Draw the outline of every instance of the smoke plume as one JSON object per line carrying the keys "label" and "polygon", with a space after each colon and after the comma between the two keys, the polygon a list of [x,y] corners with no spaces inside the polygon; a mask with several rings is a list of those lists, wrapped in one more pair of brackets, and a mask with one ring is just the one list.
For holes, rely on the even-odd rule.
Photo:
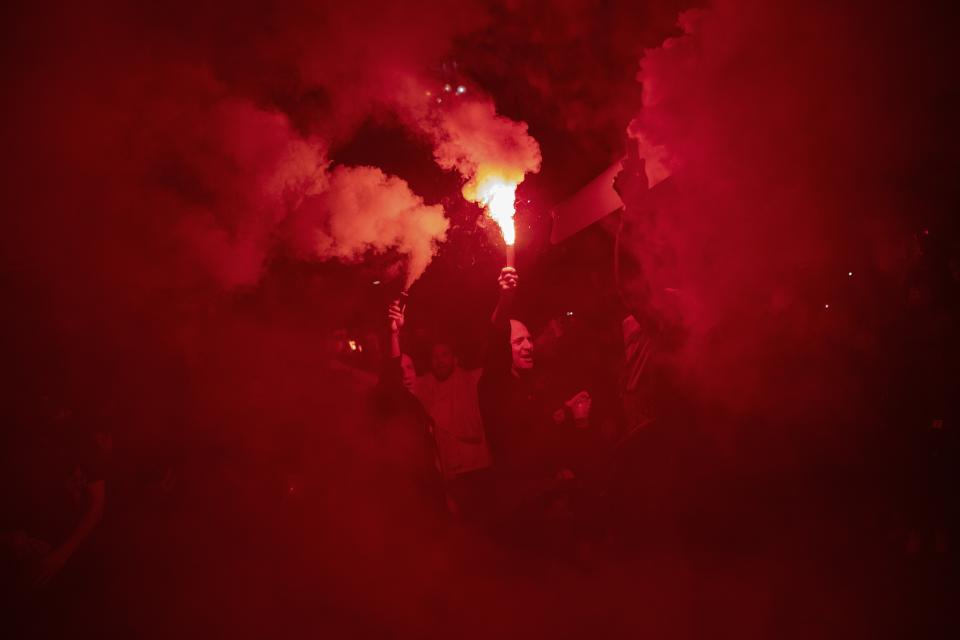
{"label": "smoke plume", "polygon": [[539,171],[541,162],[539,145],[528,133],[526,124],[497,115],[493,103],[489,99],[469,100],[460,102],[451,108],[443,110],[432,118],[422,120],[422,125],[435,142],[434,157],[440,167],[449,170],[456,169],[466,181],[463,189],[465,197],[469,200],[476,201],[477,186],[483,179],[494,176],[502,181],[515,184],[521,183],[526,174]]}
{"label": "smoke plume", "polygon": [[[678,21],[684,33],[645,53],[638,78],[643,87],[643,107],[630,126],[658,180],[672,174],[657,200],[655,213],[638,220],[629,241],[650,291],[652,302],[663,314],[679,313],[689,336],[681,360],[703,390],[737,407],[788,407],[800,413],[818,406],[856,407],[857,382],[839,371],[856,360],[875,357],[877,319],[892,306],[870,296],[902,275],[906,257],[907,213],[920,216],[911,183],[942,191],[931,172],[914,163],[918,149],[940,159],[951,146],[922,124],[931,104],[946,93],[946,84],[935,70],[942,59],[927,54],[941,46],[944,33],[934,29],[924,46],[911,53],[887,46],[891,35],[908,24],[925,34],[922,18],[891,8],[810,3],[789,6],[751,1],[719,0],[706,9],[684,12]],[[873,27],[862,28],[867,14]]]}
{"label": "smoke plume", "polygon": [[[369,372],[337,363],[335,330],[382,326],[383,310],[368,279],[324,261],[355,263],[374,253],[405,254],[411,279],[422,273],[445,237],[454,237],[436,196],[423,197],[445,172],[456,172],[469,192],[487,172],[517,182],[544,166],[537,182],[562,197],[621,154],[619,136],[628,123],[659,162],[656,211],[625,236],[656,307],[679,312],[688,337],[676,360],[695,390],[737,407],[813,413],[809,426],[863,398],[848,364],[871,368],[882,343],[873,327],[889,308],[877,302],[859,316],[851,303],[871,281],[897,281],[906,252],[898,240],[913,220],[935,219],[945,189],[956,192],[954,29],[914,4],[718,1],[672,25],[678,3],[484,1],[388,1],[108,2],[6,3],[0,27],[4,77],[1,272],[4,289],[3,357],[15,380],[3,390],[14,431],[35,431],[46,395],[105,408],[89,424],[114,432],[116,463],[104,525],[111,556],[107,590],[76,599],[79,619],[123,627],[120,637],[345,635],[379,637],[603,636],[706,637],[728,628],[747,638],[802,632],[871,635],[834,623],[859,615],[861,583],[822,580],[836,570],[796,565],[848,554],[791,554],[767,528],[731,509],[730,540],[746,541],[729,556],[711,556],[718,539],[674,488],[689,478],[690,494],[713,485],[697,475],[716,452],[685,466],[653,441],[648,452],[671,471],[647,476],[654,501],[693,518],[685,528],[636,501],[636,532],[663,526],[663,542],[613,574],[546,569],[547,580],[450,525],[409,467],[421,446],[416,425],[387,422],[371,411]],[[495,298],[495,285],[461,286],[482,270],[482,248],[434,281],[434,311],[449,303],[443,291]],[[378,131],[402,128],[423,165],[387,164]],[[435,101],[454,65],[468,91]],[[348,334],[370,354],[378,336]],[[797,593],[804,586],[817,586],[813,608]],[[672,32],[676,37],[640,56],[638,52]],[[173,482],[172,493],[150,494],[161,480]],[[638,544],[625,535],[609,540],[614,548]],[[351,148],[367,127],[375,134]]]}
{"label": "smoke plume", "polygon": [[263,111],[247,101],[230,99],[215,103],[191,129],[173,132],[164,150],[167,176],[158,187],[182,213],[178,229],[188,251],[216,283],[228,289],[255,285],[261,277],[276,227],[306,196],[323,190],[327,184],[325,151],[321,144],[302,139],[292,130],[286,117],[280,113]]}
{"label": "smoke plume", "polygon": [[367,251],[382,252],[393,247],[408,257],[406,288],[423,273],[440,243],[444,240],[449,223],[439,205],[426,206],[422,199],[412,192],[406,182],[394,176],[388,176],[375,167],[341,167],[336,168],[330,175],[329,187],[321,193],[307,199],[290,220],[291,239],[298,255],[325,259],[334,258],[349,262],[360,260]]}

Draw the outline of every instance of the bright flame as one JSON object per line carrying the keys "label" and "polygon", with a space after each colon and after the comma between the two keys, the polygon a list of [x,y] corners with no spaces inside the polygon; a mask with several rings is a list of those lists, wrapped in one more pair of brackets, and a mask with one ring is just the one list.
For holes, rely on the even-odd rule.
{"label": "bright flame", "polygon": [[497,223],[501,230],[506,245],[513,245],[515,241],[515,226],[514,222],[515,208],[515,192],[518,185],[500,182],[490,182],[480,188],[481,202],[486,206],[489,216]]}
{"label": "bright flame", "polygon": [[516,190],[519,183],[522,179],[522,173],[518,180],[510,180],[501,173],[497,172],[481,172],[463,188],[465,198],[471,201],[479,203],[486,208],[488,214],[499,226],[506,245],[513,245],[515,241],[515,227],[514,223]]}

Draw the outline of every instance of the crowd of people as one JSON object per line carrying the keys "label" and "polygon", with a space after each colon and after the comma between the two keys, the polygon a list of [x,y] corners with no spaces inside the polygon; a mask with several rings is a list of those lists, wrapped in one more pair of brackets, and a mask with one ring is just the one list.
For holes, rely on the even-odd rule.
{"label": "crowd of people", "polygon": [[435,342],[430,347],[429,371],[417,377],[411,358],[401,349],[405,310],[397,300],[388,308],[390,350],[381,381],[382,393],[394,395],[394,410],[411,412],[431,438],[437,477],[449,514],[468,521],[481,522],[507,535],[542,541],[542,530],[557,530],[560,523],[575,524],[578,531],[586,531],[590,497],[598,501],[603,489],[597,479],[606,447],[613,445],[601,433],[588,387],[570,393],[565,390],[577,381],[559,380],[540,362],[533,337],[527,326],[512,313],[520,276],[514,267],[504,267],[499,276],[500,301],[492,316],[483,367],[477,370],[461,369],[449,343]]}
{"label": "crowd of people", "polygon": [[[663,359],[683,341],[683,325],[669,307],[652,308],[642,292],[620,290],[618,352],[601,375],[586,365],[589,341],[564,342],[565,325],[554,322],[538,337],[523,319],[521,275],[515,267],[503,267],[497,280],[499,298],[484,335],[482,365],[475,369],[462,368],[453,339],[433,338],[420,376],[414,363],[412,342],[406,334],[406,304],[397,299],[388,307],[381,373],[372,398],[379,419],[406,433],[405,470],[412,472],[419,490],[445,519],[513,549],[535,552],[586,571],[603,563],[611,528],[635,530],[638,517],[647,526],[665,502],[683,502],[676,485],[664,483],[680,440],[691,433],[693,422],[676,417],[691,398],[673,397]],[[110,427],[89,420],[84,424],[72,410],[55,407],[46,412],[47,423],[16,431],[20,438],[6,450],[3,521],[0,534],[6,602],[29,602],[31,592],[74,600],[91,576],[100,575],[98,531],[118,492],[106,491],[116,462]],[[954,307],[931,311],[935,295],[922,284],[930,279],[910,283],[906,307],[917,316],[906,329],[915,333],[908,362],[913,408],[903,405],[895,420],[912,421],[926,410],[911,456],[913,485],[902,487],[913,507],[901,538],[908,554],[925,549],[945,554],[950,544],[950,520],[955,511],[949,496],[955,412],[949,398],[953,363],[935,353],[956,314]],[[627,206],[624,223],[643,213],[645,184],[642,167],[628,164],[616,184]],[[147,472],[141,490],[158,495],[169,494],[177,477],[176,464],[171,456]],[[708,442],[687,453],[689,484],[696,484],[694,468],[712,465]],[[300,490],[295,478],[283,480],[291,496]],[[919,330],[925,320],[940,322],[927,333]],[[940,391],[920,380],[940,380]],[[943,363],[937,371],[923,373],[933,363]],[[954,286],[957,278],[955,260],[950,265]]]}
{"label": "crowd of people", "polygon": [[[389,411],[404,413],[427,435],[426,441],[431,450],[437,490],[448,513],[456,519],[478,525],[501,537],[544,543],[544,531],[558,532],[568,545],[586,557],[602,526],[602,500],[612,472],[615,449],[631,432],[652,422],[648,405],[639,409],[637,395],[650,395],[642,375],[653,351],[649,332],[625,313],[626,366],[619,395],[630,399],[629,407],[605,397],[595,404],[595,395],[611,396],[611,389],[598,389],[604,384],[582,366],[581,354],[556,354],[565,328],[555,321],[537,338],[523,320],[518,302],[520,275],[515,267],[504,267],[498,276],[499,299],[482,342],[482,365],[474,370],[461,368],[452,339],[432,339],[424,373],[418,377],[411,354],[413,345],[403,339],[406,304],[396,299],[387,310],[389,332],[379,387],[380,401]],[[621,182],[621,186],[639,178],[639,170]],[[572,349],[591,347],[580,343]],[[564,355],[572,366],[564,366]]]}

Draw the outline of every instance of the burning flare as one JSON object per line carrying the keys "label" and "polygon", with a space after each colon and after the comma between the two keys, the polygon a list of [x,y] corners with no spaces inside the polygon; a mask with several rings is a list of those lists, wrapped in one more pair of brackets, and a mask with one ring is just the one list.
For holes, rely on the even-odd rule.
{"label": "burning flare", "polygon": [[510,179],[504,176],[504,172],[494,172],[481,170],[474,178],[464,186],[463,195],[469,201],[476,202],[485,207],[489,216],[496,222],[500,229],[506,245],[511,247],[515,242],[515,227],[514,223],[516,190],[523,177],[521,172],[519,179]]}

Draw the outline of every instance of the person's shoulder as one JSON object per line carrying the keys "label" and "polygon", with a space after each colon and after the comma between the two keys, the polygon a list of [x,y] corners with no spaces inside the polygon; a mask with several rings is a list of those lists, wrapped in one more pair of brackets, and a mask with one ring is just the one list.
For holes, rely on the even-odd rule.
{"label": "person's shoulder", "polygon": [[432,374],[429,372],[423,375],[416,376],[413,383],[413,390],[415,395],[418,395],[427,389],[435,385],[436,381]]}

